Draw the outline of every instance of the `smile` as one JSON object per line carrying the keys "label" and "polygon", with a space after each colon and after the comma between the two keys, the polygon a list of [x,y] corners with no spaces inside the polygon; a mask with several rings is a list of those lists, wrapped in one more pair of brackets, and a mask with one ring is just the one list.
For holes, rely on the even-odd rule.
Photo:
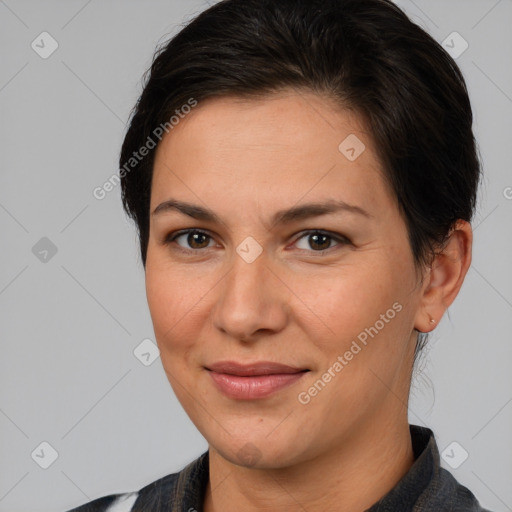
{"label": "smile", "polygon": [[233,362],[222,362],[211,365],[205,369],[207,369],[215,385],[223,394],[232,399],[247,400],[261,399],[270,396],[278,391],[291,385],[301,379],[308,370],[270,362],[261,362],[249,365],[244,365]]}

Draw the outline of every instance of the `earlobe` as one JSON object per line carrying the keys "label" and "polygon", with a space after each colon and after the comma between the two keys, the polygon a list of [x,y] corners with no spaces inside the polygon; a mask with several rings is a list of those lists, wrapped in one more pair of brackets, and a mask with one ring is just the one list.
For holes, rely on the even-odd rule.
{"label": "earlobe", "polygon": [[453,228],[447,241],[443,248],[439,250],[434,259],[424,283],[420,305],[417,311],[414,328],[421,332],[430,332],[437,326],[446,310],[454,300],[459,292],[471,263],[472,241],[472,229],[468,221],[458,220]]}

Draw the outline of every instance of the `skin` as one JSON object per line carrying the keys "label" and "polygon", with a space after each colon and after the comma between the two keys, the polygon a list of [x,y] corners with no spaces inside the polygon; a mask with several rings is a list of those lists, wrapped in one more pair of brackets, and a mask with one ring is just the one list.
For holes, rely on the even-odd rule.
{"label": "skin", "polygon": [[[172,208],[151,216],[146,268],[147,297],[163,367],[182,406],[210,446],[210,478],[204,502],[205,511],[306,510],[310,512],[330,510],[359,511],[369,508],[398,483],[414,461],[406,412],[417,331],[432,331],[459,291],[471,261],[472,230],[468,223],[459,221],[446,246],[428,269],[416,268],[403,221],[392,190],[387,187],[371,136],[356,113],[341,108],[314,93],[287,90],[260,99],[214,98],[201,103],[162,139],[155,156],[150,212],[170,198],[213,210],[220,219],[219,223],[195,219]],[[266,360],[309,369],[299,381],[261,400],[238,400],[226,397],[216,388],[205,366],[224,359],[247,363]],[[397,302],[402,308],[307,404],[299,403],[298,394],[307,390],[347,351],[360,332],[374,325]],[[283,225],[270,222],[276,211],[311,202],[324,202],[333,198],[366,209],[371,218],[345,211],[296,220]],[[349,134],[355,134],[367,147],[354,162],[349,160],[337,148]],[[250,235],[264,251],[249,264],[235,250]],[[165,236],[183,229],[199,229],[210,235],[193,241],[185,235],[165,245]],[[333,236],[315,243],[307,229],[328,231]],[[336,236],[348,238],[344,244]]]}

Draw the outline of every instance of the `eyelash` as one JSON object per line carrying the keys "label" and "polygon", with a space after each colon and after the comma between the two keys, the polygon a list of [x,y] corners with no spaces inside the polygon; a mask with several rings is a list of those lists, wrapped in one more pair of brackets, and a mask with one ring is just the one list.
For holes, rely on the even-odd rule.
{"label": "eyelash", "polygon": [[[306,230],[300,233],[300,236],[296,238],[295,243],[305,237],[315,235],[322,235],[330,238],[336,241],[340,245],[347,245],[351,244],[350,240],[347,237],[327,231],[316,229],[309,230]],[[176,241],[175,240],[181,236],[196,233],[207,236],[211,239],[214,239],[208,232],[198,229],[184,229],[168,234],[163,241],[164,245],[169,245]],[[196,253],[212,247],[206,247],[198,249],[185,248],[176,243],[176,249],[185,253]],[[330,247],[322,250],[315,250],[299,249],[319,254],[325,253],[334,247]]]}

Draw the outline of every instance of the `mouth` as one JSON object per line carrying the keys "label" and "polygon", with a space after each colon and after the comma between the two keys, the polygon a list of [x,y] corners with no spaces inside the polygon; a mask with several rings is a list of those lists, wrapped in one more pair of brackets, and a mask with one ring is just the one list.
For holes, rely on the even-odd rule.
{"label": "mouth", "polygon": [[246,365],[231,361],[213,363],[206,368],[218,390],[229,398],[241,400],[251,400],[265,398],[297,382],[310,370],[272,362],[264,361]]}

